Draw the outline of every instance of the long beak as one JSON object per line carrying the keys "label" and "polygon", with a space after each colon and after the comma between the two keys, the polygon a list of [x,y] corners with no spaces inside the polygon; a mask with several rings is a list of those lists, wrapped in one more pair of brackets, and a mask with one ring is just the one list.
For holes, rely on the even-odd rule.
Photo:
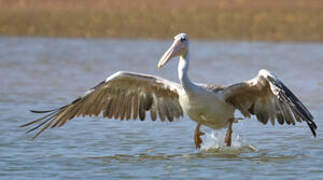
{"label": "long beak", "polygon": [[177,52],[180,48],[180,43],[177,41],[175,41],[170,47],[163,55],[160,60],[158,64],[158,70],[160,70],[160,68],[166,64],[167,64],[167,62],[171,59],[176,56]]}

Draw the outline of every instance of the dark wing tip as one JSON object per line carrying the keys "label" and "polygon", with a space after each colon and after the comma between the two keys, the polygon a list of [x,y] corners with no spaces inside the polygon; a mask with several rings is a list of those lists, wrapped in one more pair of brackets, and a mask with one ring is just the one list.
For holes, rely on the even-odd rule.
{"label": "dark wing tip", "polygon": [[[102,82],[95,86],[85,93],[86,94],[82,96],[77,98],[73,101],[70,103],[66,105],[61,107],[48,110],[30,110],[30,112],[35,113],[45,114],[48,113],[48,114],[33,121],[25,123],[25,124],[19,126],[21,127],[25,127],[39,123],[39,124],[27,131],[26,133],[29,133],[43,126],[43,127],[37,134],[33,136],[33,140],[34,139],[38,136],[46,129],[52,124],[52,120],[54,120],[58,115],[60,113],[66,108],[79,102],[90,93],[97,89],[105,84],[106,81],[102,81]],[[56,124],[52,126],[53,128],[54,126],[55,128]]]}
{"label": "dark wing tip", "polygon": [[47,113],[52,112],[58,109],[53,109],[51,110],[47,110],[43,111],[37,110],[30,110],[30,112],[35,113]]}
{"label": "dark wing tip", "polygon": [[[60,109],[54,109],[56,110],[44,111],[37,111],[34,113],[46,113],[50,112],[50,113],[33,121],[28,122],[22,125],[19,126],[21,127],[25,127],[36,123],[39,122],[43,121],[43,120],[48,118],[51,117],[57,113],[58,112],[56,111]],[[28,130],[27,134],[29,132]]]}
{"label": "dark wing tip", "polygon": [[306,107],[292,92],[286,85],[279,80],[274,78],[270,76],[268,76],[267,79],[278,88],[280,89],[279,96],[280,100],[284,101],[289,104],[290,108],[292,109],[294,113],[298,114],[302,119],[304,122],[305,120],[312,133],[315,138],[317,134],[315,130],[317,129],[317,126],[313,120],[314,119],[312,115],[308,109]]}
{"label": "dark wing tip", "polygon": [[317,127],[315,123],[313,122],[315,121],[306,121],[306,122],[308,125],[314,137],[316,137],[317,136],[316,131]]}

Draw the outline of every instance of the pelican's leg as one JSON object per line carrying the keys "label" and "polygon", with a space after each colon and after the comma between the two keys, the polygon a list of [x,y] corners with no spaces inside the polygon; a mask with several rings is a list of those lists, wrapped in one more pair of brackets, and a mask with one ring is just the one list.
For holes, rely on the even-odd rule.
{"label": "pelican's leg", "polygon": [[231,118],[227,121],[229,121],[229,124],[226,135],[225,140],[226,145],[229,147],[231,146],[231,141],[232,129],[232,125],[235,119],[233,118]]}
{"label": "pelican's leg", "polygon": [[194,136],[194,140],[196,148],[196,149],[200,149],[202,141],[202,140],[200,136],[202,136],[206,133],[200,131],[200,128],[201,124],[198,124],[195,129]]}

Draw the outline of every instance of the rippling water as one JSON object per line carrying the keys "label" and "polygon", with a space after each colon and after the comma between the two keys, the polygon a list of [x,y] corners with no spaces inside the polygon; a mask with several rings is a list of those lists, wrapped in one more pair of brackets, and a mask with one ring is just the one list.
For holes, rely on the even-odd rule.
{"label": "rippling water", "polygon": [[37,114],[30,113],[28,109],[44,109],[61,106],[69,102],[116,71],[123,70],[154,74],[177,81],[177,59],[158,72],[156,62],[172,41],[57,39],[35,38],[12,38],[0,37],[0,123],[0,179],[7,179],[133,179],[194,179],[198,178],[217,179],[318,179],[323,178],[323,142],[321,130],[323,111],[323,45],[307,43],[291,44],[285,43],[209,42],[191,41],[191,66],[190,73],[191,79],[198,82],[228,84],[253,78],[262,67],[275,73],[310,109],[318,126],[318,138],[313,138],[306,124],[302,123],[295,126],[262,125],[254,118],[244,120],[234,126],[233,148],[225,148],[223,141],[225,131],[214,131],[204,128],[207,133],[201,151],[195,151],[192,137],[195,125],[188,117],[173,123],[168,123],[145,121],[119,121],[100,118],[78,118],[74,119],[61,128],[48,130],[35,140],[31,140],[32,134],[25,134],[26,130],[17,126],[36,118]]}

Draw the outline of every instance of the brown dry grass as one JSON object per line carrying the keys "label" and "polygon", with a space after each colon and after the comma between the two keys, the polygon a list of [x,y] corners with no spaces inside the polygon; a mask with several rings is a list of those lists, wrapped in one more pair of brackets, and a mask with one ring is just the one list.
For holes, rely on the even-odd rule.
{"label": "brown dry grass", "polygon": [[98,0],[54,0],[0,0],[0,35],[21,35],[40,36],[63,37],[110,37],[133,38],[168,38],[179,32],[188,32],[192,38],[209,39],[234,40],[273,40],[278,41],[282,40],[295,41],[323,41],[323,1],[319,0],[218,0],[204,0],[200,1],[190,0]]}

